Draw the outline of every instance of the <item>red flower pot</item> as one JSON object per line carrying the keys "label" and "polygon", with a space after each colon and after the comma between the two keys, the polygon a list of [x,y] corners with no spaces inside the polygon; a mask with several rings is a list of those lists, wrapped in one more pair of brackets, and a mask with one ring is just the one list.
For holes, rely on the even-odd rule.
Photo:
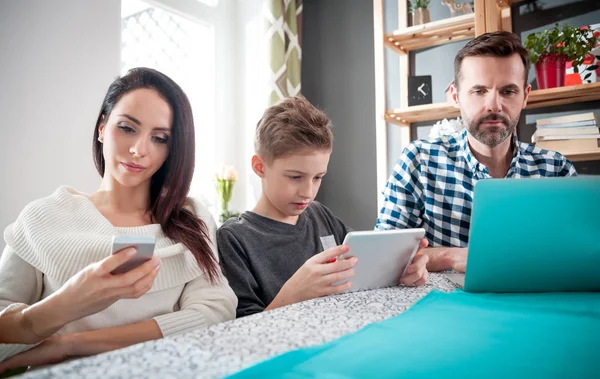
{"label": "red flower pot", "polygon": [[544,89],[565,86],[565,72],[566,56],[553,54],[548,55],[542,54],[539,58],[535,65],[537,83],[539,89]]}

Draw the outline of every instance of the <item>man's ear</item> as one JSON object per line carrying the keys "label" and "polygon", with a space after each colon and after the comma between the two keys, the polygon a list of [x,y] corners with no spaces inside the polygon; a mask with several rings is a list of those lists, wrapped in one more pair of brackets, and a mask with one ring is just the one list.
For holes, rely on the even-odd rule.
{"label": "man's ear", "polygon": [[452,83],[450,87],[452,102],[455,108],[459,108],[458,93],[458,88],[457,88],[455,83]]}
{"label": "man's ear", "polygon": [[265,172],[264,174],[266,164],[265,163],[262,157],[261,157],[257,155],[253,155],[252,158],[251,163],[253,171],[261,178],[264,178],[265,174]]}
{"label": "man's ear", "polygon": [[524,100],[522,108],[524,109],[526,107],[528,99],[531,89],[531,84],[528,83],[525,88],[524,96]]}

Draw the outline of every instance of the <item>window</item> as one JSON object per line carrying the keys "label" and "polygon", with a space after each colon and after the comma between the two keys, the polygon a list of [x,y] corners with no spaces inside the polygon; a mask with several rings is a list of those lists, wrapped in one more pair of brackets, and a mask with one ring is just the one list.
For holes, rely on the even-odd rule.
{"label": "window", "polygon": [[[215,95],[216,89],[215,76],[215,38],[214,27],[206,23],[195,22],[162,8],[137,0],[123,0],[122,5],[122,23],[121,70],[124,75],[130,68],[143,66],[158,70],[169,76],[183,88],[191,103],[194,117],[196,140],[196,167],[192,184],[191,195],[212,200],[214,191],[212,180],[216,163],[216,113]],[[217,0],[207,0],[201,2],[217,4]]]}

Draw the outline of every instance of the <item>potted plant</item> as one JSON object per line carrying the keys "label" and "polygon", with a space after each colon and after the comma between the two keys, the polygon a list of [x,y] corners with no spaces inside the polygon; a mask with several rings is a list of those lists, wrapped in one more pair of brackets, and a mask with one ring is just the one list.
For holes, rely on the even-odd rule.
{"label": "potted plant", "polygon": [[591,29],[594,35],[597,39],[595,46],[586,57],[584,61],[582,66],[578,67],[578,70],[583,83],[590,83],[598,81],[598,79],[600,72],[600,47],[598,42],[600,41],[600,24],[594,24],[596,25],[585,26],[580,29]]}
{"label": "potted plant", "polygon": [[410,10],[412,14],[412,24],[417,25],[424,24],[430,22],[430,16],[429,12],[427,8],[431,0],[412,0],[410,4]]}
{"label": "potted plant", "polygon": [[238,178],[236,170],[233,166],[227,166],[223,165],[220,170],[216,172],[215,179],[216,191],[219,199],[221,210],[219,214],[219,221],[223,223],[232,217],[236,217],[240,214],[229,211],[229,203],[231,199],[234,184]]}
{"label": "potted plant", "polygon": [[525,47],[529,50],[531,61],[535,66],[536,72],[536,77],[539,89],[543,89],[564,86],[565,80],[565,66],[567,61],[571,61],[576,73],[578,68],[585,60],[589,52],[595,47],[598,40],[598,35],[588,28],[580,28],[565,24],[561,29],[557,23],[555,26],[547,30],[530,34],[525,41]]}

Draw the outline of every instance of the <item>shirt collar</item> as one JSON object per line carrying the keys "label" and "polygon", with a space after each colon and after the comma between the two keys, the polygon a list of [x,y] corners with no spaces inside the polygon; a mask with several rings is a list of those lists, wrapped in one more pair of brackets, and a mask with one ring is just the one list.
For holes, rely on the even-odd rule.
{"label": "shirt collar", "polygon": [[[487,167],[478,161],[471,151],[469,146],[467,134],[467,129],[463,128],[457,138],[460,147],[470,171],[477,177],[490,177]],[[513,157],[511,164],[507,173],[507,177],[513,176],[517,171],[518,163],[520,162],[523,151],[522,150],[523,148],[519,142],[515,133],[512,134]]]}
{"label": "shirt collar", "polygon": [[513,177],[518,171],[519,164],[523,161],[522,156],[524,152],[524,147],[519,141],[515,132],[512,137],[513,154],[514,154],[508,171],[506,177]]}

